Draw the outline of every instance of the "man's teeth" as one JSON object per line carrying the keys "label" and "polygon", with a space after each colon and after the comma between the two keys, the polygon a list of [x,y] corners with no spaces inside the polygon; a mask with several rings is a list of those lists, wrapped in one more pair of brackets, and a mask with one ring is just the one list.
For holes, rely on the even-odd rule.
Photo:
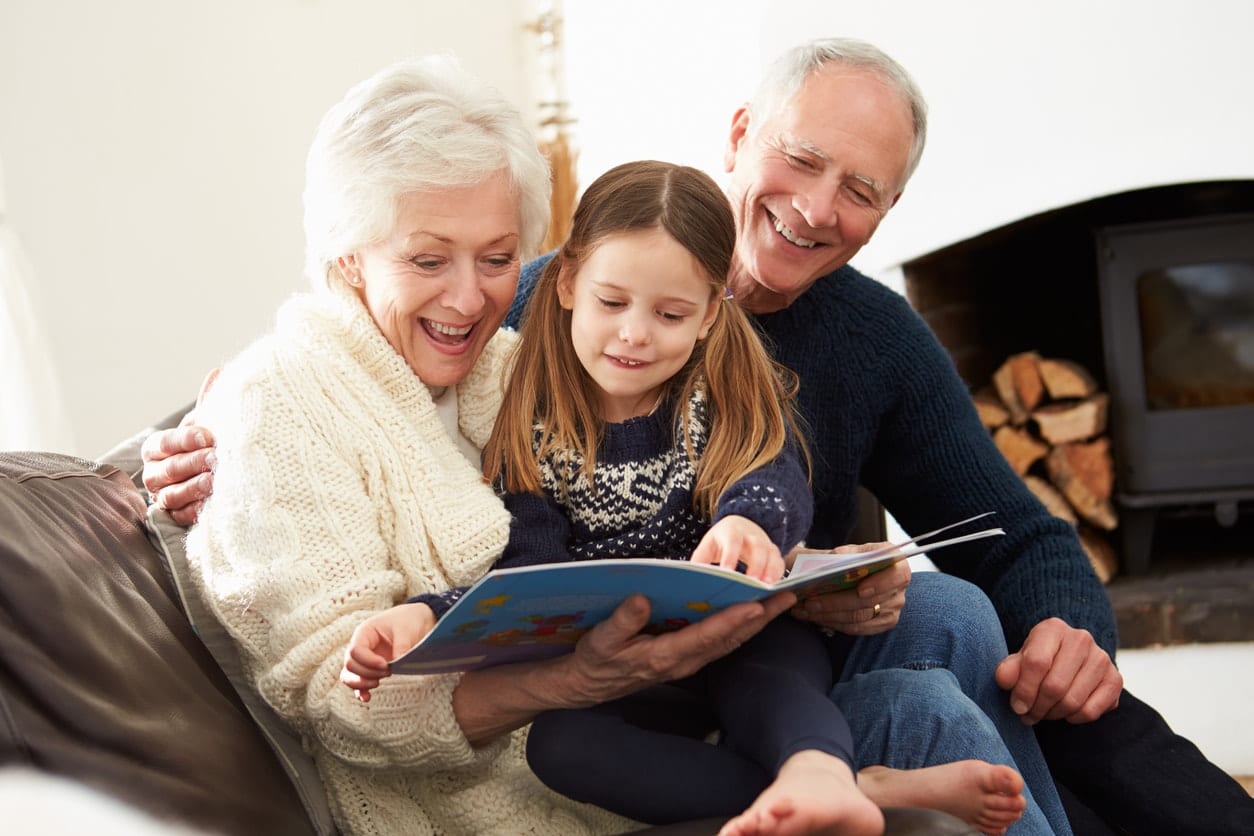
{"label": "man's teeth", "polygon": [[467,335],[472,330],[473,325],[461,327],[455,327],[434,321],[428,320],[428,324],[432,330],[447,336],[458,337]]}
{"label": "man's teeth", "polygon": [[807,248],[814,247],[818,242],[798,236],[790,229],[778,218],[774,218],[774,227],[784,238],[795,245]]}

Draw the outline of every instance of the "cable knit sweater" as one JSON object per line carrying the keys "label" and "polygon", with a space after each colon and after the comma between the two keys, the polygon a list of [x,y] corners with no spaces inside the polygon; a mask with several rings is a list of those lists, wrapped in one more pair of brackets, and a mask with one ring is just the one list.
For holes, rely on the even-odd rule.
{"label": "cable knit sweater", "polygon": [[[475,749],[454,721],[451,697],[458,675],[396,677],[384,681],[368,704],[359,702],[337,679],[351,632],[364,618],[420,593],[472,583],[491,567],[506,543],[510,515],[446,433],[428,390],[384,338],[356,297],[344,290],[295,297],[280,309],[275,330],[225,366],[200,414],[216,434],[218,459],[214,492],[187,540],[188,556],[207,602],[235,640],[258,692],[299,732],[319,767],[340,829],[350,834],[585,834],[623,832],[631,823],[589,806],[573,803],[545,789],[525,766],[521,732]],[[504,330],[492,339],[471,375],[456,388],[459,427],[471,443],[483,447],[500,404],[502,360],[517,336]]]}
{"label": "cable knit sweater", "polygon": [[[814,472],[815,520],[806,545],[822,548],[841,544],[854,524],[859,483],[871,491],[907,531],[921,532],[992,509],[1007,535],[944,549],[932,558],[940,568],[978,584],[993,601],[1011,649],[1018,649],[1033,626],[1052,615],[1087,630],[1113,658],[1118,639],[1110,600],[1083,553],[1072,526],[1050,515],[1010,468],[979,421],[967,389],[935,335],[901,295],[846,265],[821,279],[783,311],[753,317],[775,358],[800,376],[799,409],[808,426]],[[507,324],[515,323],[548,257],[527,264]]]}

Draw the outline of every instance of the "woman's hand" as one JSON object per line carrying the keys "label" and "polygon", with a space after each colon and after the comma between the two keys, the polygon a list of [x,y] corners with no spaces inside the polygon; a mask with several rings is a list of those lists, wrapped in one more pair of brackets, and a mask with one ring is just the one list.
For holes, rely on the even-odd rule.
{"label": "woman's hand", "polygon": [[[184,526],[191,526],[196,522],[204,502],[213,491],[214,441],[212,434],[205,428],[197,425],[194,410],[183,417],[178,427],[154,432],[143,441],[141,455],[144,463],[142,480],[154,504],[166,510],[175,521]],[[206,377],[197,398],[198,408],[212,386],[220,370],[215,368]]]}
{"label": "woman's hand", "polygon": [[369,703],[371,690],[379,685],[381,680],[391,675],[389,661],[408,650],[429,633],[436,623],[434,612],[425,603],[406,603],[391,608],[368,618],[355,629],[346,652],[339,680],[353,690],[359,700]]}
{"label": "woman's hand", "polygon": [[740,564],[744,565],[744,575],[773,584],[782,577],[785,565],[779,549],[760,526],[744,516],[730,515],[721,519],[708,530],[690,557],[690,562],[716,565],[735,572]]}
{"label": "woman's hand", "polygon": [[[908,561],[901,560],[888,568],[867,577],[852,589],[809,598],[792,609],[793,616],[825,629],[856,636],[872,635],[887,631],[896,625],[906,602],[905,590],[910,581],[911,571]],[[859,553],[890,545],[884,542],[846,546],[836,549],[836,553]]]}
{"label": "woman's hand", "polygon": [[773,619],[795,603],[795,594],[783,591],[759,602],[737,604],[677,631],[654,636],[640,633],[649,622],[650,608],[647,598],[638,594],[627,599],[612,615],[580,639],[573,653],[548,661],[501,666],[465,673],[454,693],[454,711],[459,725],[473,745],[480,745],[530,722],[541,711],[558,708],[585,708],[636,692],[648,686],[686,677],[747,641]]}

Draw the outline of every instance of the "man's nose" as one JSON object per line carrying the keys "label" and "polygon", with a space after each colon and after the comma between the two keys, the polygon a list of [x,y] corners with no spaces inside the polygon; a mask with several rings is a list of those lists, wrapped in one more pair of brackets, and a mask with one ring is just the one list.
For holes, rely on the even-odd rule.
{"label": "man's nose", "polygon": [[809,226],[816,229],[834,227],[838,220],[836,191],[824,188],[811,190],[798,195],[795,202],[795,207],[804,218]]}

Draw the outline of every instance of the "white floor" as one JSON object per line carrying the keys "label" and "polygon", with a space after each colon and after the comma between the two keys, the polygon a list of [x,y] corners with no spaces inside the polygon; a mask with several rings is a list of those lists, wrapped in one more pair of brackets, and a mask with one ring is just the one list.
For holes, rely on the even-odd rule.
{"label": "white floor", "polygon": [[1127,689],[1159,711],[1176,732],[1191,740],[1213,762],[1234,776],[1254,776],[1254,642],[1186,645],[1119,651],[1117,658]]}

